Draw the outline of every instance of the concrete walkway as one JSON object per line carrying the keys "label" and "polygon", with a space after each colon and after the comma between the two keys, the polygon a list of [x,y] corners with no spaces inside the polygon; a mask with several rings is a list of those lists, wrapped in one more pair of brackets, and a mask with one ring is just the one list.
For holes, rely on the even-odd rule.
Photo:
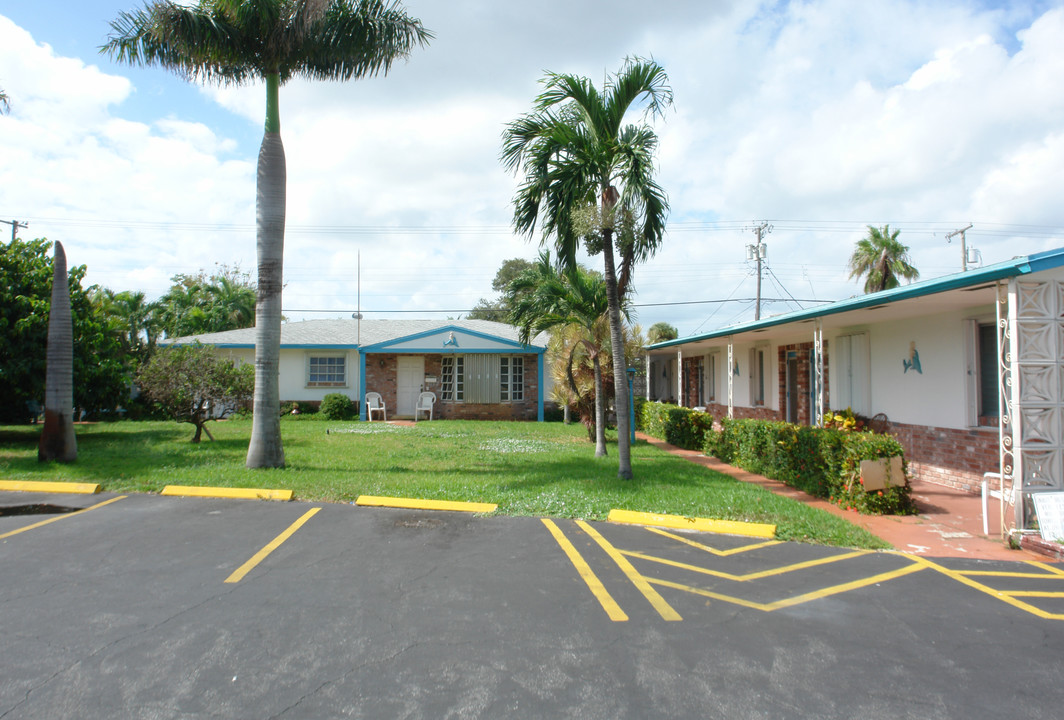
{"label": "concrete walkway", "polygon": [[826,501],[757,474],[747,472],[696,451],[685,450],[638,432],[636,437],[666,451],[745,482],[761,485],[772,492],[824,510],[839,516],[881,538],[899,550],[931,557],[962,557],[975,559],[1020,561],[1025,560],[1048,561],[1045,556],[1026,550],[1011,550],[1000,537],[998,500],[989,500],[989,536],[982,533],[981,496],[918,480],[912,480],[912,494],[920,514],[912,516],[870,516],[844,510]]}

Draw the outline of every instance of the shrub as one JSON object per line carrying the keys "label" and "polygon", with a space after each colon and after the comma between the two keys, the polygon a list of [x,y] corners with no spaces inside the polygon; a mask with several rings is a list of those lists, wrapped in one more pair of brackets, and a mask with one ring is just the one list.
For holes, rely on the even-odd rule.
{"label": "shrub", "polygon": [[341,393],[331,393],[324,396],[319,408],[320,415],[328,420],[342,420],[350,418],[353,414],[354,410],[354,406],[350,398]]}
{"label": "shrub", "polygon": [[643,396],[638,396],[633,399],[635,417],[636,429],[642,431],[644,430],[643,423],[643,414],[644,406],[648,404],[649,401]]}
{"label": "shrub", "polygon": [[887,488],[881,491],[865,492],[860,480],[860,461],[865,460],[903,456],[903,449],[893,436],[863,432],[852,432],[853,426],[818,428],[773,421],[745,420],[723,418],[720,422],[720,430],[707,435],[703,451],[725,462],[774,479],[818,497],[826,498],[841,507],[869,514],[910,514],[915,512],[909,485]]}
{"label": "shrub", "polygon": [[693,450],[701,450],[704,446],[706,435],[711,432],[713,423],[712,418],[709,414],[680,406],[658,403],[644,403],[641,409],[640,417],[642,430],[652,436],[666,441],[675,446]]}

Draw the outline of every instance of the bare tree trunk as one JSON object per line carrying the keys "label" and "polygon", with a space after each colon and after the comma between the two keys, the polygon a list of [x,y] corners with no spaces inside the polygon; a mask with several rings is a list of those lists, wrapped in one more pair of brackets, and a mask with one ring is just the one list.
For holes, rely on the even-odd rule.
{"label": "bare tree trunk", "polygon": [[46,381],[44,411],[44,425],[39,442],[38,457],[40,462],[55,461],[74,462],[78,456],[73,423],[73,360],[72,315],[66,257],[60,241],[54,244],[55,252],[46,359]]}
{"label": "bare tree trunk", "polygon": [[267,130],[262,141],[258,162],[257,193],[257,230],[258,284],[255,333],[256,345],[255,368],[255,385],[252,432],[246,463],[247,468],[263,468],[284,467],[285,461],[280,428],[279,363],[281,324],[281,298],[283,282],[283,254],[286,196],[286,171],[284,151],[280,133]]}
{"label": "bare tree trunk", "polygon": [[592,355],[594,375],[595,395],[596,433],[596,444],[595,457],[607,457],[607,451],[605,435],[606,420],[605,405],[605,399],[603,389],[601,364],[599,356],[597,352]]}

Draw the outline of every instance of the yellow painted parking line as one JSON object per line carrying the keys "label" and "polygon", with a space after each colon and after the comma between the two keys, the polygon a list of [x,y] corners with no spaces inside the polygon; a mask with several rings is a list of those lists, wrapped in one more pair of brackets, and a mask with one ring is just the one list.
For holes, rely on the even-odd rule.
{"label": "yellow painted parking line", "polygon": [[648,582],[620,552],[586,522],[578,519],[577,524],[598,543],[601,548],[610,556],[622,571],[661,616],[665,621],[681,621],[682,617],[652,588]]}
{"label": "yellow painted parking line", "polygon": [[929,559],[914,555],[909,557],[914,561],[935,570],[959,582],[1024,611],[1045,619],[1064,620],[1064,613],[1051,613],[1031,604],[1017,599],[1006,592],[995,589],[968,577],[964,572],[952,570]]}
{"label": "yellow painted parking line", "polygon": [[322,508],[318,507],[308,511],[288,528],[236,570],[223,582],[228,583],[235,583],[240,581],[243,577],[296,532],[304,524]]}
{"label": "yellow painted parking line", "polygon": [[867,550],[856,550],[847,553],[795,563],[770,569],[739,575],[688,564],[634,551],[621,551],[624,555],[693,572],[738,582],[746,582],[828,564],[866,555],[872,552]]}
{"label": "yellow painted parking line", "polygon": [[489,513],[497,510],[497,504],[489,503],[433,500],[389,497],[365,496],[359,496],[356,500],[356,505],[362,506],[451,511]]}
{"label": "yellow painted parking line", "polygon": [[768,538],[774,538],[776,533],[776,525],[680,516],[612,509],[606,519],[610,522],[643,525],[726,534]]}
{"label": "yellow painted parking line", "polygon": [[1037,561],[1024,561],[1028,564],[1034,567],[1040,568],[1054,575],[1064,577],[1064,570],[1059,566],[1055,566]]}
{"label": "yellow painted parking line", "polygon": [[68,494],[98,494],[101,489],[99,483],[79,483],[44,481],[26,481],[0,480],[0,491],[33,492]]}
{"label": "yellow painted parking line", "polygon": [[775,545],[782,544],[783,541],[775,540],[764,541],[725,550],[720,550],[686,537],[674,534],[662,529],[654,527],[645,527],[647,531],[660,535],[691,546],[720,557],[725,557]]}
{"label": "yellow painted parking line", "polygon": [[1003,591],[1003,594],[1012,597],[1031,597],[1054,598],[1064,598],[1064,592],[1056,591]]}
{"label": "yellow painted parking line", "polygon": [[769,612],[806,603],[833,595],[847,592],[894,579],[923,570],[925,568],[914,562],[909,566],[853,581],[824,588],[789,598],[782,599],[768,603],[763,603],[670,581],[650,578],[649,581],[654,584],[765,612]]}
{"label": "yellow painted parking line", "polygon": [[41,521],[25,527],[2,534],[0,534],[0,540],[8,538],[26,531],[41,527],[57,521],[82,514],[87,512],[110,504],[127,497],[123,495],[98,503],[87,508]]}
{"label": "yellow painted parking line", "polygon": [[294,495],[292,490],[263,489],[253,488],[237,488],[167,485],[160,494],[166,496],[202,497],[219,498],[252,499],[290,501]]}
{"label": "yellow painted parking line", "polygon": [[561,531],[553,521],[545,518],[542,521],[563,550],[594,596],[599,602],[611,620],[616,622],[627,621],[628,617],[613,599],[599,579],[577,550]]}

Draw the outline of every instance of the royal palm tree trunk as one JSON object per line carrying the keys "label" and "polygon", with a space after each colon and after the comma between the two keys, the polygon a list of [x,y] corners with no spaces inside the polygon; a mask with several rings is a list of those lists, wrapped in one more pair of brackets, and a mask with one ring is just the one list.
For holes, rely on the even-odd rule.
{"label": "royal palm tree trunk", "polygon": [[267,79],[267,123],[258,159],[256,199],[258,278],[255,333],[256,350],[255,363],[255,384],[252,433],[246,463],[247,468],[283,468],[285,463],[280,427],[279,364],[283,275],[283,254],[286,196],[286,168],[277,107],[278,75],[269,75]]}
{"label": "royal palm tree trunk", "polygon": [[54,268],[46,353],[45,416],[43,430],[39,441],[38,458],[41,462],[53,461],[72,462],[76,460],[77,454],[76,440],[73,424],[73,358],[72,317],[67,264],[64,250],[60,242],[55,242]]}
{"label": "royal palm tree trunk", "polygon": [[615,408],[617,420],[619,468],[617,476],[621,479],[632,479],[633,475],[630,456],[630,434],[628,408],[629,396],[627,385],[621,315],[613,245],[613,230],[606,227],[603,231],[603,250],[608,308],[608,313],[612,350],[613,368],[615,388]]}
{"label": "royal palm tree trunk", "polygon": [[596,444],[595,457],[607,457],[605,434],[606,419],[605,412],[605,399],[603,389],[601,363],[598,351],[592,354],[593,363],[595,394],[596,436]]}

